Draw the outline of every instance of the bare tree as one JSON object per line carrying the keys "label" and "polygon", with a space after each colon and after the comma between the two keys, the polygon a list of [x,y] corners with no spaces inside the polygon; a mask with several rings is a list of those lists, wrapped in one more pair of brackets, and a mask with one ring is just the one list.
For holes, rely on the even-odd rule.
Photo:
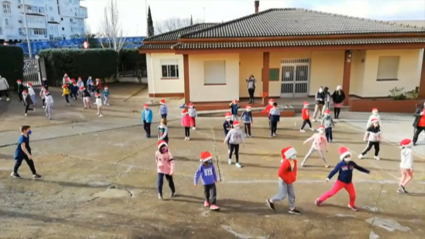
{"label": "bare tree", "polygon": [[104,9],[104,14],[100,28],[99,37],[101,38],[99,42],[102,48],[106,48],[113,49],[117,52],[120,52],[124,45],[126,39],[125,39],[123,31],[119,17],[119,13],[117,5],[117,0],[111,0],[108,4]]}
{"label": "bare tree", "polygon": [[200,20],[193,20],[190,18],[182,18],[175,17],[160,21],[155,22],[155,34],[159,34],[175,30],[189,26],[193,24],[201,23],[204,21]]}

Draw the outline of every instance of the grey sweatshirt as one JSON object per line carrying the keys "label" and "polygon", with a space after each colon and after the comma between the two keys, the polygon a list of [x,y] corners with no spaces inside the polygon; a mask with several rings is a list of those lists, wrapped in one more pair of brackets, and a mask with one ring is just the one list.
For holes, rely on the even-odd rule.
{"label": "grey sweatshirt", "polygon": [[325,115],[322,120],[321,122],[321,126],[322,125],[326,128],[332,128],[334,126],[334,122],[330,115]]}
{"label": "grey sweatshirt", "polygon": [[229,139],[229,143],[232,144],[239,144],[244,143],[244,135],[240,128],[234,128],[229,131],[225,139],[226,143]]}
{"label": "grey sweatshirt", "polygon": [[196,107],[189,107],[188,112],[189,116],[193,118],[197,117],[197,112],[195,108]]}

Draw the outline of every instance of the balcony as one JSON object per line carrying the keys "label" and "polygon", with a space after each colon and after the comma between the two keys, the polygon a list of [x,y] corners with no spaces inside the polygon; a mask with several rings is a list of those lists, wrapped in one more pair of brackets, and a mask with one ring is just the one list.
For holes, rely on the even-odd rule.
{"label": "balcony", "polygon": [[75,9],[75,13],[74,13],[76,18],[81,18],[85,19],[88,18],[87,9],[85,7],[82,7]]}
{"label": "balcony", "polygon": [[72,26],[71,29],[72,33],[79,34],[83,34],[84,32],[84,27],[76,27]]}
{"label": "balcony", "polygon": [[[43,17],[27,16],[27,22],[28,28],[33,28],[46,29],[47,25],[46,23],[46,19]],[[19,21],[22,22],[23,22],[23,19]]]}
{"label": "balcony", "polygon": [[[46,9],[43,7],[36,6],[27,4],[25,6],[25,11],[27,15],[31,15],[44,16],[46,15]],[[18,5],[19,10],[20,8],[21,13],[24,13],[24,7],[21,3],[21,5]]]}

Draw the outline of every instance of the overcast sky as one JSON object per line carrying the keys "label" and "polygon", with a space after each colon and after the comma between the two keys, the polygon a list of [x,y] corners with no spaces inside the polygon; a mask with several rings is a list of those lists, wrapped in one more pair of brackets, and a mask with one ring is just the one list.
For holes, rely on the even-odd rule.
{"label": "overcast sky", "polygon": [[[219,22],[226,21],[241,17],[250,14],[254,13],[254,0],[118,0],[118,5],[121,23],[127,36],[146,36],[146,2],[151,8],[153,21],[155,22],[174,17],[185,18],[189,18],[192,14],[194,19],[205,20],[205,22]],[[370,18],[380,20],[425,20],[425,0],[260,0],[260,11],[272,8],[303,8],[358,17]],[[88,16],[87,23],[93,33],[97,32],[103,17],[104,8],[110,0],[81,0],[81,5],[88,7]]]}

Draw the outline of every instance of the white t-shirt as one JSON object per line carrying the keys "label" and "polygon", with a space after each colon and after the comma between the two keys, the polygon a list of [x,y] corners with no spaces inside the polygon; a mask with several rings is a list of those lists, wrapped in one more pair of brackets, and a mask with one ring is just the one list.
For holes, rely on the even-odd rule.
{"label": "white t-shirt", "polygon": [[401,151],[401,159],[400,168],[405,169],[412,169],[413,167],[413,159],[412,150],[409,148],[403,148]]}
{"label": "white t-shirt", "polygon": [[96,101],[95,102],[97,106],[102,106],[102,99],[100,98],[96,98]]}

